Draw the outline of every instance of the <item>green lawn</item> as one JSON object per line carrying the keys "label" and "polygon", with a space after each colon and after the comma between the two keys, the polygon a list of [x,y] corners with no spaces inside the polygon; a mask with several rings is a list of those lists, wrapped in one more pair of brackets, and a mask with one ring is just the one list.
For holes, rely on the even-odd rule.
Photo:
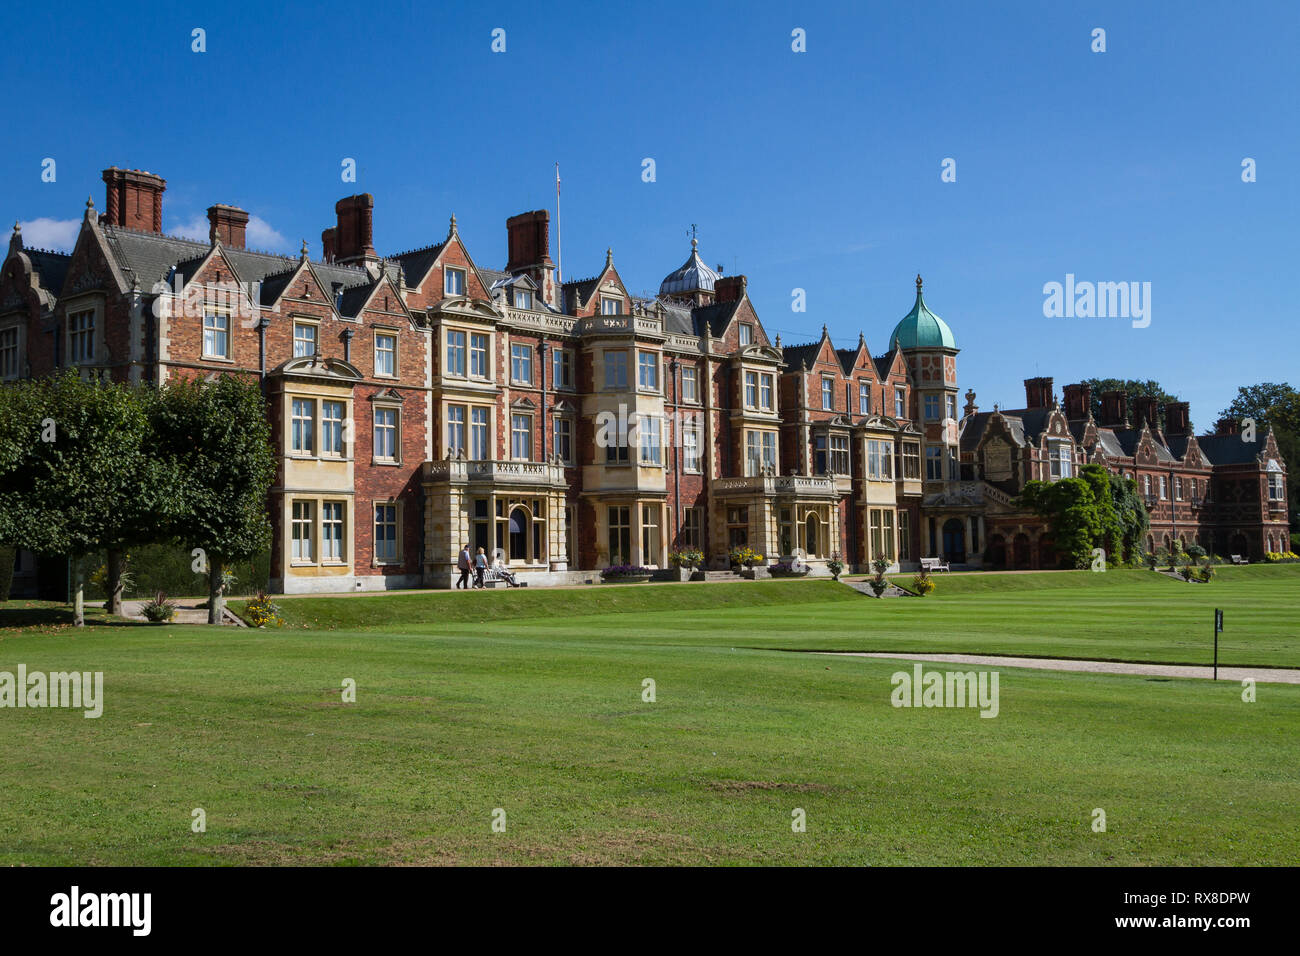
{"label": "green lawn", "polygon": [[[104,670],[107,701],[98,721],[67,711],[0,709],[0,864],[446,863],[1271,864],[1300,863],[1299,686],[1260,684],[1257,703],[1242,703],[1238,684],[1000,669],[1000,714],[990,721],[973,710],[895,709],[889,701],[894,661],[784,653],[775,648],[968,650],[1203,662],[1213,606],[1228,613],[1221,658],[1229,662],[1300,666],[1296,616],[1300,566],[1234,569],[1209,586],[1187,586],[1146,572],[941,578],[932,598],[876,601],[829,582],[702,584],[282,600],[293,627],[274,631],[95,624],[79,632],[55,622],[9,628],[37,608],[0,608],[0,670]],[[194,807],[206,809],[207,833],[190,832]],[[339,700],[344,678],[357,681],[357,703]],[[807,833],[791,832],[793,809],[807,811]],[[1091,831],[1093,808],[1107,812],[1107,833]],[[507,832],[491,832],[493,809],[506,810]],[[646,677],[656,680],[657,702],[640,699]]]}

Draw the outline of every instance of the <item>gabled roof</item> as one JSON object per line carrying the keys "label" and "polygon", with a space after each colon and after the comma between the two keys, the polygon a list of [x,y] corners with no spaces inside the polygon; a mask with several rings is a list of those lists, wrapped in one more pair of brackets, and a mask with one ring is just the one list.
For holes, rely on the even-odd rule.
{"label": "gabled roof", "polygon": [[[194,267],[206,257],[212,247],[210,243],[132,230],[101,223],[102,231],[110,251],[128,281],[135,280],[142,291],[149,292],[155,283],[165,281],[173,269],[181,266]],[[297,257],[222,246],[222,252],[242,281],[251,283],[264,281],[268,276],[292,275],[301,260]],[[346,287],[371,279],[362,267],[332,263],[312,262],[312,266],[327,288],[334,282],[340,282]],[[265,289],[262,298],[267,302]]]}

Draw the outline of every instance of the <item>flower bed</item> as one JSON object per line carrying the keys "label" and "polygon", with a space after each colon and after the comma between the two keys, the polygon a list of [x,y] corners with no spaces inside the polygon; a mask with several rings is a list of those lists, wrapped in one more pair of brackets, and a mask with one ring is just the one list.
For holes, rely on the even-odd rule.
{"label": "flower bed", "polygon": [[796,567],[790,563],[785,562],[781,562],[769,566],[767,570],[772,577],[801,577],[805,576],[809,573],[810,569],[806,564],[802,564]]}

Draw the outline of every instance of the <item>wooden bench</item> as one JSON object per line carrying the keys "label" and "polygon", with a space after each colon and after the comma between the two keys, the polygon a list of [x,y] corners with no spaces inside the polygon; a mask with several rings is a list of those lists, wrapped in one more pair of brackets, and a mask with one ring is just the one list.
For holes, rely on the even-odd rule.
{"label": "wooden bench", "polygon": [[1247,565],[1250,563],[1247,557],[1237,554],[1230,555],[1230,560],[1233,565]]}
{"label": "wooden bench", "polygon": [[937,557],[922,557],[920,561],[921,570],[927,573],[932,573],[937,571],[950,572],[949,564],[941,558]]}

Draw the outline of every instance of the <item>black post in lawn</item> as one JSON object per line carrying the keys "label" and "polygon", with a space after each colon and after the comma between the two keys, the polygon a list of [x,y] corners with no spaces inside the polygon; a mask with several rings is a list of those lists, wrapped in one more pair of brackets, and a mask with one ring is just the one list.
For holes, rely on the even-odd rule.
{"label": "black post in lawn", "polygon": [[1218,635],[1223,629],[1223,611],[1216,608],[1214,612],[1214,654],[1213,679],[1217,682]]}

